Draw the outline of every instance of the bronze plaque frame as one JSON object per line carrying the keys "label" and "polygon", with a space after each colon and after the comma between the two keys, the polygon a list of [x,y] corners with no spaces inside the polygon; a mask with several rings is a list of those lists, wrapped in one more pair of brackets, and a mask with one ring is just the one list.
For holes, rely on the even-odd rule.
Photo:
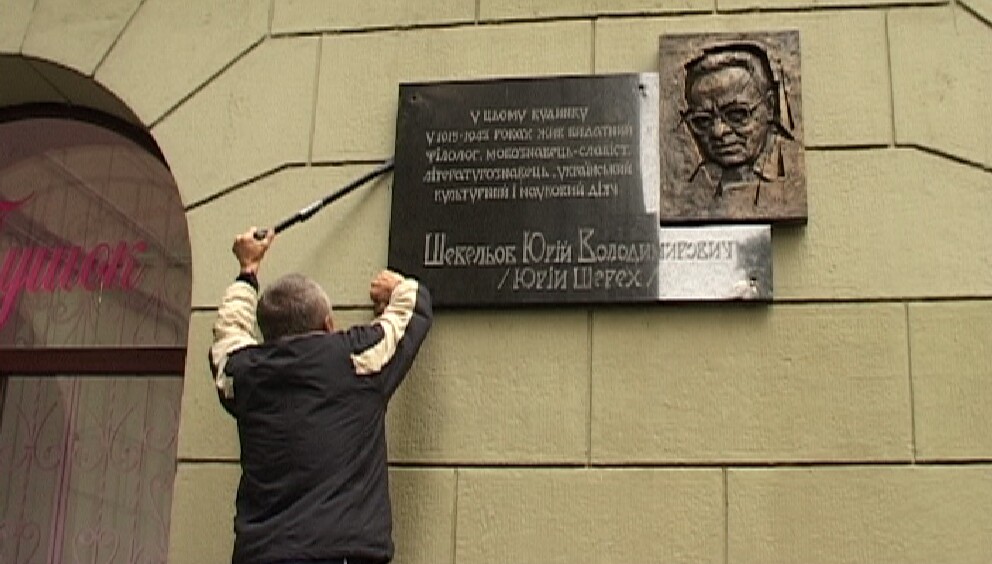
{"label": "bronze plaque frame", "polygon": [[798,31],[667,35],[660,38],[660,77],[661,197],[660,218],[661,224],[746,223],[806,223],[807,211],[800,61],[800,36]]}

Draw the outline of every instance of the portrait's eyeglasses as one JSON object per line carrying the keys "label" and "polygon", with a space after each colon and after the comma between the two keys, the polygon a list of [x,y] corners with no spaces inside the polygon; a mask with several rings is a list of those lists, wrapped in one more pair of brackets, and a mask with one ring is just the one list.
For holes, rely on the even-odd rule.
{"label": "portrait's eyeglasses", "polygon": [[739,129],[751,123],[754,112],[764,101],[760,100],[751,106],[743,103],[735,103],[711,110],[700,110],[688,109],[683,114],[683,119],[693,131],[699,134],[709,132],[719,119],[732,129]]}

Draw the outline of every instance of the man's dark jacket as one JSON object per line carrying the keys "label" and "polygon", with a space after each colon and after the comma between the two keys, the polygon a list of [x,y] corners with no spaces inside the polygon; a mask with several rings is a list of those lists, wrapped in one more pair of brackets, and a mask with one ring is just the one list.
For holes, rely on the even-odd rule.
{"label": "man's dark jacket", "polygon": [[334,333],[316,332],[258,344],[253,336],[258,293],[256,280],[243,276],[228,288],[218,312],[210,360],[222,406],[237,419],[241,451],[242,475],[237,494],[233,564],[248,564],[292,559],[363,558],[386,561],[393,557],[385,427],[386,404],[405,376],[431,325],[432,313],[429,291],[413,279],[406,279],[395,288],[385,311],[369,324]]}

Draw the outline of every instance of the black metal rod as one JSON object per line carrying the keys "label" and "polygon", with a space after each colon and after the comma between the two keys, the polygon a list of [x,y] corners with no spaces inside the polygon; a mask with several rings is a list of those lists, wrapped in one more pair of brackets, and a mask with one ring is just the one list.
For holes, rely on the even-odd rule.
{"label": "black metal rod", "polygon": [[[321,209],[365,184],[393,169],[395,160],[391,157],[380,166],[348,184],[337,191],[321,199],[314,202],[273,226],[273,231],[277,234],[294,225],[307,220]],[[268,229],[258,229],[254,235],[255,239],[262,240],[268,235]]]}

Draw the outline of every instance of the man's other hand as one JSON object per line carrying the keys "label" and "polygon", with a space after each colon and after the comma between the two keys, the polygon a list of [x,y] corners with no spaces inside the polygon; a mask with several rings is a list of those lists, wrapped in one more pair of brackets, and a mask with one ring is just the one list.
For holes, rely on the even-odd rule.
{"label": "man's other hand", "polygon": [[370,297],[374,306],[375,314],[380,315],[388,303],[394,289],[399,284],[404,280],[404,277],[397,273],[389,270],[383,270],[373,278],[370,287]]}

